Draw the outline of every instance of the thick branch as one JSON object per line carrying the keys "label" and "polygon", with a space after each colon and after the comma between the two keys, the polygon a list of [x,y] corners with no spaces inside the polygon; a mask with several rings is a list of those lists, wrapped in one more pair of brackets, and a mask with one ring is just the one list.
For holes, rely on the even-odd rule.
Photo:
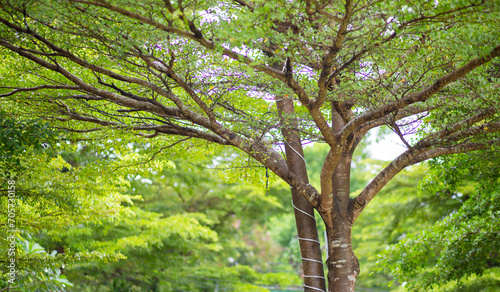
{"label": "thick branch", "polygon": [[342,155],[342,147],[338,146],[330,149],[324,161],[321,171],[320,175],[321,195],[327,195],[332,194],[333,188],[331,181],[332,176]]}
{"label": "thick branch", "polygon": [[500,55],[500,45],[498,45],[486,56],[475,58],[463,66],[440,78],[431,85],[419,92],[412,93],[398,100],[389,103],[381,108],[365,113],[350,121],[344,128],[341,133],[341,141],[345,141],[350,134],[359,126],[365,123],[387,115],[397,110],[404,108],[413,103],[425,101],[447,85],[464,76],[476,68],[490,61],[494,58]]}
{"label": "thick branch", "polygon": [[[325,159],[322,167],[320,176],[321,192],[322,195],[330,195],[333,191],[332,180],[332,176],[341,158],[342,153],[346,150],[344,145],[339,145],[334,147],[331,147]],[[345,124],[345,122],[342,116],[340,107],[345,107],[339,105],[332,101],[331,112],[332,110],[332,131],[339,132]]]}
{"label": "thick branch", "polygon": [[463,143],[452,146],[435,148],[422,151],[416,153],[408,150],[395,159],[374,178],[355,199],[354,208],[354,221],[358,217],[366,206],[391,179],[404,168],[411,165],[433,158],[445,155],[469,152],[477,150],[482,150],[487,149],[493,145],[500,143],[500,138],[483,142],[475,142]]}

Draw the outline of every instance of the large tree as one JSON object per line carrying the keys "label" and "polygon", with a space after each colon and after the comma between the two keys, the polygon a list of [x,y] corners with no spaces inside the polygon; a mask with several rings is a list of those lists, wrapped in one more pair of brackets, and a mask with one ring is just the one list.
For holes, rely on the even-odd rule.
{"label": "large tree", "polygon": [[[497,1],[464,0],[408,1],[347,0],[343,1],[235,1],[103,0],[55,0],[51,1],[1,0],[0,25],[2,107],[6,110],[51,120],[56,127],[82,133],[82,138],[127,139],[142,136],[161,151],[180,151],[189,147],[188,156],[207,148],[207,142],[241,150],[240,155],[231,156],[234,163],[244,162],[246,167],[259,163],[291,186],[303,262],[305,291],[326,291],[314,212],[316,208],[325,223],[328,237],[328,291],[353,291],[360,268],[351,246],[351,230],[356,219],[378,192],[403,168],[434,157],[489,148],[499,142],[498,65],[491,61],[500,55],[499,5]],[[350,197],[349,181],[352,154],[359,142],[369,131],[383,125],[390,126],[408,148],[385,168],[355,197]],[[319,190],[309,184],[302,148],[303,141],[322,141],[330,147],[323,164]],[[407,141],[404,134],[418,132],[419,140]],[[111,136],[110,131],[119,131],[121,136]],[[253,159],[245,162],[244,155]]]}

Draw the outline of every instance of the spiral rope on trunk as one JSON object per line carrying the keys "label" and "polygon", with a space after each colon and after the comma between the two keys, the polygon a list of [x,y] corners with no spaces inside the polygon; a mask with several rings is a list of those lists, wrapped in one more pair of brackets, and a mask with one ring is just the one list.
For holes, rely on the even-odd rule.
{"label": "spiral rope on trunk", "polygon": [[[315,217],[308,213],[303,210],[300,209],[294,205],[293,200],[292,201],[292,205],[294,209],[308,216],[314,220],[316,223],[316,221]],[[299,240],[306,241],[314,242],[321,246],[321,243],[317,240],[314,239],[297,237]],[[301,256],[301,260],[306,261],[315,262],[321,264],[323,267],[323,262],[315,259],[305,258]],[[319,291],[326,292],[325,290],[311,286],[306,285],[304,284],[303,288],[307,288]],[[306,278],[319,278],[324,279],[326,278],[322,276],[310,275],[305,275],[304,273],[303,277]],[[299,155],[302,159],[304,159],[303,157]]]}

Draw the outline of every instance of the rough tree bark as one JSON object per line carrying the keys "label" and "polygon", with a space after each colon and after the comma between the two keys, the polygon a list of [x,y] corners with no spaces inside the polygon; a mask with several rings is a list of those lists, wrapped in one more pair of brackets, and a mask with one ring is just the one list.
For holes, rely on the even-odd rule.
{"label": "rough tree bark", "polygon": [[[325,291],[326,287],[325,282],[321,250],[314,213],[314,209],[307,199],[298,192],[297,188],[291,187],[292,201],[296,223],[303,266],[304,287],[306,291]],[[286,160],[288,168],[304,182],[309,183],[307,171],[302,144],[297,128],[297,121],[292,117],[295,113],[293,100],[282,96],[276,103],[282,126],[282,132],[285,143]]]}
{"label": "rough tree bark", "polygon": [[329,252],[327,261],[328,271],[329,291],[333,292],[354,291],[356,280],[360,270],[358,261],[352,249],[351,234],[353,223],[353,199],[349,198],[350,190],[350,173],[352,152],[347,153],[343,153],[331,179],[333,191],[330,198],[334,201],[334,207],[329,210],[324,210],[320,213],[324,219],[328,238]]}

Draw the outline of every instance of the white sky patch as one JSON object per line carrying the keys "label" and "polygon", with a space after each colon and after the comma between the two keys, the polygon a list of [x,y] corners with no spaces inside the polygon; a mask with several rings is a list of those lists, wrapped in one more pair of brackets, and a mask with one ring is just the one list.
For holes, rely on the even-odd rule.
{"label": "white sky patch", "polygon": [[143,183],[151,184],[154,182],[152,180],[144,178],[142,178],[141,181]]}
{"label": "white sky patch", "polygon": [[[374,159],[381,160],[390,161],[394,159],[400,155],[407,150],[406,146],[404,144],[399,137],[399,136],[392,132],[385,135],[378,140],[380,141],[375,141],[374,137],[368,137],[369,141],[368,145],[368,149],[370,152],[370,157]],[[411,140],[416,135],[406,135],[404,136],[407,141]]]}

